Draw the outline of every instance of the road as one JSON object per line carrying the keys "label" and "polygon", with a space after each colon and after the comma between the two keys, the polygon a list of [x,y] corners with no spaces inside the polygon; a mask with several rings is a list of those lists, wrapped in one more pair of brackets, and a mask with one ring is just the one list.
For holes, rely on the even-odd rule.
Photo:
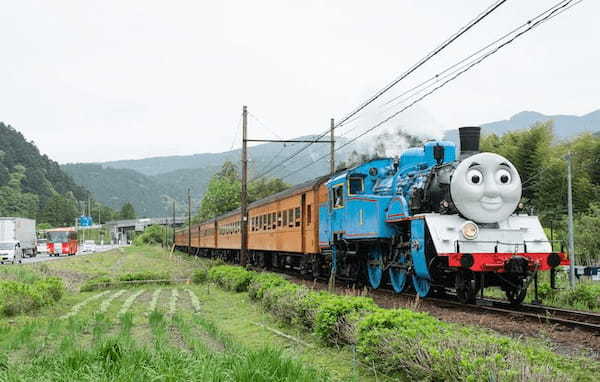
{"label": "road", "polygon": [[[72,256],[61,255],[60,257],[51,257],[46,253],[39,253],[36,257],[32,258],[24,258],[22,262],[23,264],[36,263],[40,262],[57,260],[69,258],[72,258]],[[105,252],[115,248],[119,248],[119,245],[96,245],[96,252],[78,252],[76,256],[83,256],[95,253]]]}

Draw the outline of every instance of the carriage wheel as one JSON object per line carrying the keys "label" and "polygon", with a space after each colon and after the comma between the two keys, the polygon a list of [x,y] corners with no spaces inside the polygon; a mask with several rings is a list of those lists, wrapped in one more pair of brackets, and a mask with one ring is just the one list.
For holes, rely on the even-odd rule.
{"label": "carriage wheel", "polygon": [[467,271],[461,272],[460,271],[456,273],[455,287],[458,300],[462,303],[469,304],[475,304],[477,294],[479,289],[475,280],[472,273]]}
{"label": "carriage wheel", "polygon": [[517,305],[522,303],[526,296],[527,292],[527,288],[521,279],[517,284],[517,286],[506,286],[505,292],[507,299],[513,304]]}

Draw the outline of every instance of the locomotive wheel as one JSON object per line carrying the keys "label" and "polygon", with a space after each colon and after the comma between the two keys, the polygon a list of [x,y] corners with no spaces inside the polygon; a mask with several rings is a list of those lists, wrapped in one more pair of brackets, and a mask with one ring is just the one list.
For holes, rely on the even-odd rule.
{"label": "locomotive wheel", "polygon": [[372,247],[369,251],[367,263],[367,267],[368,275],[369,282],[372,288],[376,289],[380,286],[383,274],[383,263],[381,249],[378,247]]}
{"label": "locomotive wheel", "polygon": [[423,298],[428,296],[431,289],[431,284],[430,280],[418,277],[415,273],[412,276],[412,280],[413,286],[419,297]]}
{"label": "locomotive wheel", "polygon": [[393,288],[396,293],[401,293],[405,289],[407,276],[407,270],[396,265],[392,265],[389,269],[389,274],[391,283]]}
{"label": "locomotive wheel", "polygon": [[475,304],[477,294],[479,289],[475,281],[471,272],[457,272],[456,275],[455,287],[458,300],[462,303],[469,304]]}
{"label": "locomotive wheel", "polygon": [[513,304],[517,305],[522,303],[526,296],[527,292],[527,288],[524,286],[522,281],[520,281],[518,287],[508,286],[506,287],[505,292],[507,299]]}

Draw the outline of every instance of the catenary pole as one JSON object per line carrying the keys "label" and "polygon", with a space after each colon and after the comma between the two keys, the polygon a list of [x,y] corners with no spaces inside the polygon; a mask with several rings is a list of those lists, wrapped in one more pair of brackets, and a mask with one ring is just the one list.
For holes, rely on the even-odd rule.
{"label": "catenary pole", "polygon": [[574,233],[573,214],[572,191],[572,156],[570,151],[566,156],[567,164],[568,198],[568,244],[569,260],[570,264],[569,269],[569,280],[571,288],[575,288],[575,272],[574,268],[575,264]]}
{"label": "catenary pole", "polygon": [[335,122],[333,118],[331,118],[330,121],[330,146],[331,150],[330,157],[330,164],[331,170],[330,168],[331,175],[332,177],[335,173],[335,143],[334,136]]}
{"label": "catenary pole", "polygon": [[191,190],[192,189],[188,188],[188,254],[192,253],[191,252]]}
{"label": "catenary pole", "polygon": [[248,205],[247,196],[247,164],[248,160],[247,155],[247,107],[245,104],[243,107],[242,122],[242,159],[241,157],[242,165],[242,172],[241,207],[241,237],[240,260],[240,264],[245,267],[247,263],[248,240],[247,221],[247,203]]}

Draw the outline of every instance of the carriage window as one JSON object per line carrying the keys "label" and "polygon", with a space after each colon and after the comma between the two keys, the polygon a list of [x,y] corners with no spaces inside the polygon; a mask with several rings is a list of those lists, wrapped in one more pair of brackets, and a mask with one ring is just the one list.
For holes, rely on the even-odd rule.
{"label": "carriage window", "polygon": [[310,204],[308,205],[307,206],[307,225],[310,225],[312,221],[312,209]]}
{"label": "carriage window", "polygon": [[362,177],[350,177],[349,180],[349,194],[359,194],[364,192],[364,188],[363,179]]}
{"label": "carriage window", "polygon": [[278,213],[277,211],[277,226],[280,227],[281,227],[282,223],[282,214],[280,210]]}
{"label": "carriage window", "polygon": [[294,222],[293,221],[293,209],[289,209],[288,212],[288,225],[289,227],[293,227]]}
{"label": "carriage window", "polygon": [[284,210],[282,216],[283,214],[283,226],[287,226],[288,222],[288,216],[287,211]]}
{"label": "carriage window", "polygon": [[295,226],[298,227],[300,226],[301,212],[300,208],[298,207],[296,207],[295,210]]}
{"label": "carriage window", "polygon": [[343,186],[341,183],[340,185],[334,186],[333,189],[333,208],[343,208],[344,206],[343,193]]}
{"label": "carriage window", "polygon": [[276,214],[274,211],[272,214],[272,229],[276,229],[277,225],[277,224],[276,220],[277,222]]}
{"label": "carriage window", "polygon": [[268,224],[267,229],[270,230],[271,228],[271,214],[268,214],[267,217],[267,226]]}
{"label": "carriage window", "polygon": [[263,224],[262,222],[263,230],[267,230],[267,217],[266,215],[262,215],[263,219]]}

